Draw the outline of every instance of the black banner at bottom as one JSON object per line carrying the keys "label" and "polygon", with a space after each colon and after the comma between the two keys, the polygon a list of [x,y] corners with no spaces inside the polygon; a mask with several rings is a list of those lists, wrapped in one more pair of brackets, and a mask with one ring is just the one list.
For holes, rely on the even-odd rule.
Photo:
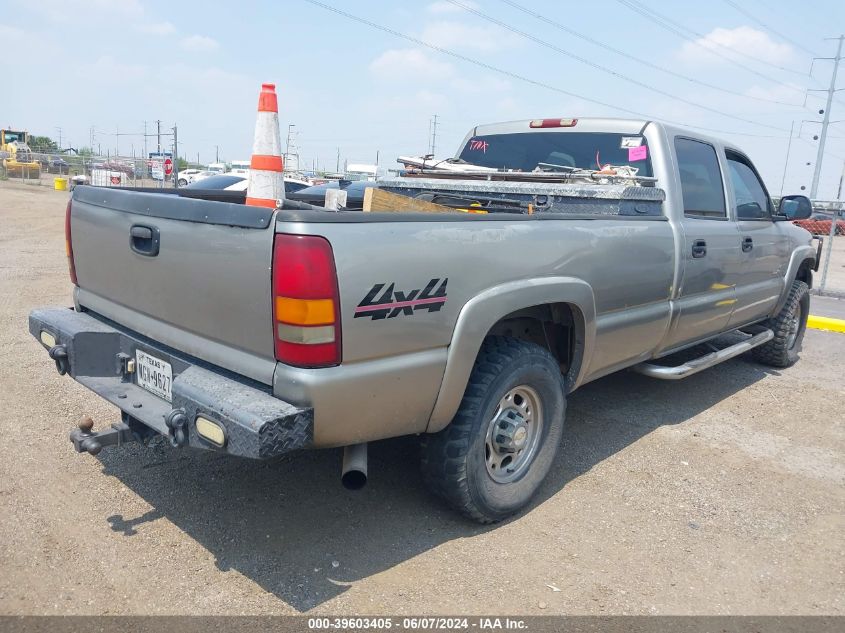
{"label": "black banner at bottom", "polygon": [[270,631],[282,633],[306,631],[477,631],[484,632],[507,631],[534,633],[802,633],[842,633],[845,629],[845,617],[841,616],[460,616],[268,616],[264,617],[206,616],[0,616],[0,633],[89,633],[206,633],[214,631],[245,633]]}

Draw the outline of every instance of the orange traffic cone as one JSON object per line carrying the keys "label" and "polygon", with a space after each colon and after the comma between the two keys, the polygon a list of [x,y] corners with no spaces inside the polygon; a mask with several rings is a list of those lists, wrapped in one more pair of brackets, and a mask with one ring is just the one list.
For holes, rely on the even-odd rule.
{"label": "orange traffic cone", "polygon": [[282,160],[277,98],[274,84],[264,83],[262,87],[258,105],[258,109],[246,202],[247,205],[275,208],[284,201],[283,158]]}

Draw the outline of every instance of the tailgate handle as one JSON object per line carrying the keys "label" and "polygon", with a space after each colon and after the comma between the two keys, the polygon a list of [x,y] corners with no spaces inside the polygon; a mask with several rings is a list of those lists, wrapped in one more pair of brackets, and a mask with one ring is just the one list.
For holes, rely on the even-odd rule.
{"label": "tailgate handle", "polygon": [[153,226],[135,224],[130,228],[130,246],[133,251],[144,256],[156,256],[159,251],[160,238],[158,229]]}

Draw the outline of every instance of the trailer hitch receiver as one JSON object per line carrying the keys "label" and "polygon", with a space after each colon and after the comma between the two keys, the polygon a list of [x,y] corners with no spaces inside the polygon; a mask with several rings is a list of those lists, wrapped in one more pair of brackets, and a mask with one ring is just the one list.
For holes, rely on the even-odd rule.
{"label": "trailer hitch receiver", "polygon": [[103,447],[128,443],[136,439],[129,426],[122,422],[112,424],[110,428],[97,432],[93,432],[93,420],[89,417],[85,417],[79,422],[78,427],[70,433],[70,439],[78,453],[86,452],[92,455],[97,455]]}

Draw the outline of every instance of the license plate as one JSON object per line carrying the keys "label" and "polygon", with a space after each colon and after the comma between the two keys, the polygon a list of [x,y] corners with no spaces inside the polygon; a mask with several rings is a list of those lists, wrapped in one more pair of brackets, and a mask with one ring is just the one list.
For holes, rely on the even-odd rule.
{"label": "license plate", "polygon": [[171,364],[160,359],[154,357],[140,350],[136,350],[136,368],[137,384],[148,391],[168,401],[172,401],[172,373]]}

